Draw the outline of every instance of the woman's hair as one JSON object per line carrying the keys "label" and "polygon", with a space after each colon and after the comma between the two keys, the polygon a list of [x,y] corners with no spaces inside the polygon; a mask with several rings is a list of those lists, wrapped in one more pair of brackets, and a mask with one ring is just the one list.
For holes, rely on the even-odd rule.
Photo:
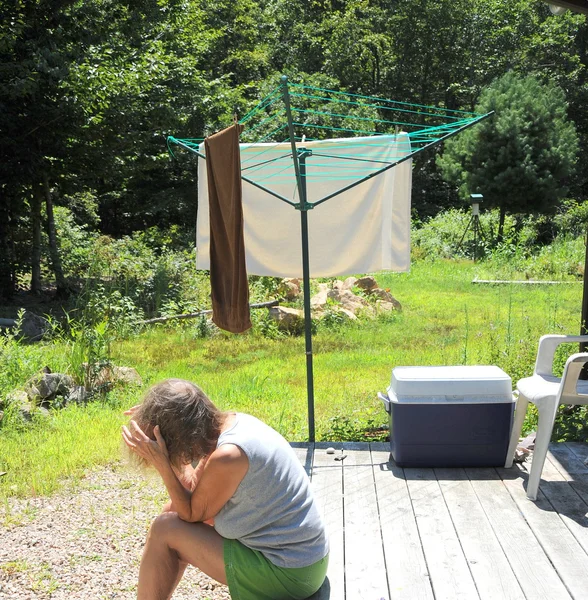
{"label": "woman's hair", "polygon": [[167,379],[151,388],[147,393],[142,403],[132,417],[146,434],[154,439],[153,428],[157,425],[166,444],[170,460],[174,464],[185,464],[201,458],[211,453],[215,449],[225,415],[209,399],[199,387],[188,381],[180,379]]}

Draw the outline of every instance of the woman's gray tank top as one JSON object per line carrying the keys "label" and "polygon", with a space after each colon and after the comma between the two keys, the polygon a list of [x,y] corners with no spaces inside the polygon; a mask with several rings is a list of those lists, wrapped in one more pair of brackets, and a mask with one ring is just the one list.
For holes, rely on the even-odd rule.
{"label": "woman's gray tank top", "polygon": [[313,497],[308,476],[288,442],[277,432],[253,416],[237,412],[234,425],[220,435],[217,447],[229,443],[236,445],[245,453],[249,461],[248,471],[233,496],[215,517],[215,529],[223,537],[238,540],[246,546],[259,551],[274,564],[280,567],[297,568],[308,566],[323,558],[328,552],[328,542],[324,525]]}

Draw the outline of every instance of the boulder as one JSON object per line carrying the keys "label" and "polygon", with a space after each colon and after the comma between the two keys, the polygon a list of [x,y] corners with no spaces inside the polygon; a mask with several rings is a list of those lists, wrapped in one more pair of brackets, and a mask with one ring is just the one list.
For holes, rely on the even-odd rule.
{"label": "boulder", "polygon": [[352,312],[351,311],[341,307],[337,307],[336,309],[337,313],[338,313],[345,316],[348,320],[353,321],[359,320],[358,319],[358,317]]}
{"label": "boulder", "polygon": [[143,385],[143,381],[137,370],[131,367],[118,366],[114,366],[112,369],[114,379],[114,383],[120,383],[128,385],[128,384],[140,386]]}
{"label": "boulder", "polygon": [[297,299],[301,293],[300,281],[297,279],[284,278],[281,282],[278,287],[278,292],[287,300],[291,301]]}
{"label": "boulder", "polygon": [[354,295],[351,291],[347,290],[331,289],[328,293],[328,298],[340,304],[342,308],[346,309],[355,314],[361,310],[369,307],[369,303],[362,297]]}
{"label": "boulder", "polygon": [[296,333],[301,331],[304,325],[304,320],[303,311],[287,307],[279,306],[269,308],[269,316],[276,322],[279,329],[285,331]]}
{"label": "boulder", "polygon": [[42,373],[29,380],[26,385],[26,392],[30,401],[35,403],[50,402],[58,396],[67,397],[70,391],[75,385],[73,378],[69,375],[58,373]]}
{"label": "boulder", "polygon": [[66,403],[85,404],[89,401],[89,395],[87,389],[83,386],[74,386],[69,392],[65,399]]}
{"label": "boulder", "polygon": [[44,318],[29,311],[26,311],[22,319],[19,330],[19,334],[28,341],[39,341],[45,336],[50,329],[50,323]]}
{"label": "boulder", "polygon": [[402,309],[401,305],[392,295],[389,291],[379,288],[375,288],[370,291],[370,295],[375,296],[383,302],[392,304],[393,308],[397,310],[401,310]]}
{"label": "boulder", "polygon": [[343,290],[344,283],[342,281],[338,280],[335,280],[332,282],[331,289],[339,290]]}
{"label": "boulder", "polygon": [[349,277],[343,282],[342,289],[346,290],[350,290],[355,286],[357,281],[358,281],[357,278],[352,276],[353,277]]}
{"label": "boulder", "polygon": [[310,302],[312,310],[318,311],[322,311],[325,307],[327,303],[328,292],[328,288],[327,284],[319,284],[319,289],[318,293],[311,297]]}
{"label": "boulder", "polygon": [[369,292],[373,289],[379,287],[374,277],[370,276],[366,276],[356,280],[355,286],[359,288]]}

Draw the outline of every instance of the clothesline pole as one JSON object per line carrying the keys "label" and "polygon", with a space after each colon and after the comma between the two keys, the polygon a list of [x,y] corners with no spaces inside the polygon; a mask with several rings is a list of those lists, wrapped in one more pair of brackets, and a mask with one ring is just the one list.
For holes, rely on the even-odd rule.
{"label": "clothesline pole", "polygon": [[306,175],[306,157],[312,154],[310,150],[302,148],[297,149],[295,139],[291,107],[290,102],[287,76],[281,77],[283,98],[285,104],[292,155],[298,191],[299,203],[293,206],[300,211],[301,219],[301,232],[304,302],[305,344],[307,391],[308,419],[308,430],[309,442],[315,442],[314,395],[311,312],[310,297],[310,277],[308,223],[308,210],[314,207],[307,202]]}

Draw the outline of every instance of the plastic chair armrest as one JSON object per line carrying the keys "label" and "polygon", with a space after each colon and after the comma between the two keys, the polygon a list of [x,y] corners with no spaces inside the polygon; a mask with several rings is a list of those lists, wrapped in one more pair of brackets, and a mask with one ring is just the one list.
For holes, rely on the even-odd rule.
{"label": "plastic chair armrest", "polygon": [[553,364],[554,356],[558,346],[563,343],[573,343],[588,342],[588,335],[573,336],[571,335],[545,335],[540,338],[534,373],[539,375],[548,376],[553,376]]}
{"label": "plastic chair armrest", "polygon": [[574,403],[574,399],[578,398],[577,386],[580,374],[585,363],[588,363],[588,353],[577,353],[570,356],[566,362],[561,382],[559,403]]}

